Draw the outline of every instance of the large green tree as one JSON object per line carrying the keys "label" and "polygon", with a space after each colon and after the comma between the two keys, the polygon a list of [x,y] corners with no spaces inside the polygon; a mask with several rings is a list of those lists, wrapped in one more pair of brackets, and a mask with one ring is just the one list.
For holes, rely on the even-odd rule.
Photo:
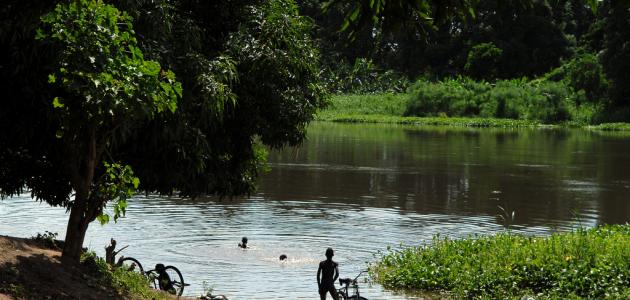
{"label": "large green tree", "polygon": [[0,138],[0,196],[9,196],[28,191],[38,200],[69,208],[70,214],[63,256],[74,260],[78,258],[88,224],[100,216],[101,221],[107,221],[105,205],[114,200],[114,218],[125,212],[126,200],[136,191],[193,196],[204,194],[237,195],[254,191],[256,177],[265,166],[263,145],[274,147],[300,143],[305,135],[305,127],[315,111],[324,105],[325,94],[318,81],[318,55],[309,38],[309,24],[298,15],[296,6],[290,1],[166,1],[115,1],[105,4],[97,0],[76,0],[57,5],[44,1],[15,1],[0,8],[0,55],[0,86],[6,91],[0,112],[0,125],[4,131]]}

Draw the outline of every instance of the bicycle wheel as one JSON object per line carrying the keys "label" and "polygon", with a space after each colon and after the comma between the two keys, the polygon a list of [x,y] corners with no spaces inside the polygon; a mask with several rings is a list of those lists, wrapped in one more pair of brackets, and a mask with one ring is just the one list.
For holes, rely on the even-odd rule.
{"label": "bicycle wheel", "polygon": [[346,300],[348,299],[346,294],[345,293],[343,287],[342,289],[338,289],[337,292],[339,299]]}
{"label": "bicycle wheel", "polygon": [[175,290],[175,295],[180,296],[184,293],[183,292],[185,285],[183,277],[181,273],[176,267],[172,266],[165,266],[165,271],[169,276]]}
{"label": "bicycle wheel", "polygon": [[144,272],[144,270],[140,262],[134,258],[130,257],[124,257],[118,261],[118,265],[124,268],[128,271],[130,271],[138,273],[142,275],[142,276],[146,276]]}

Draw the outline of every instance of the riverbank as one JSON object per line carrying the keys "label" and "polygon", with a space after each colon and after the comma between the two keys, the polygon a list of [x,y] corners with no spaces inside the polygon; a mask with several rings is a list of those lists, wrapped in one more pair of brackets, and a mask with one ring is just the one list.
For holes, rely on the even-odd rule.
{"label": "riverbank", "polygon": [[92,255],[85,255],[81,263],[71,264],[62,264],[60,260],[61,254],[60,250],[51,239],[27,239],[4,236],[0,236],[0,299],[131,299],[136,300],[149,299],[164,300],[177,298],[149,288],[147,282],[140,275],[118,269],[112,272],[102,260]]}
{"label": "riverbank", "polygon": [[381,256],[379,262],[371,267],[371,272],[376,281],[389,288],[400,290],[445,292],[457,298],[480,298],[503,299],[531,296],[542,299],[616,298],[621,299],[630,299],[630,231],[630,225],[615,225],[588,229],[580,229],[567,233],[557,233],[547,237],[535,237],[512,234],[508,232],[490,236],[474,236],[459,240],[437,237],[427,246],[413,247],[387,253]]}
{"label": "riverbank", "polygon": [[403,116],[406,109],[408,94],[377,94],[375,95],[334,95],[331,99],[329,106],[324,110],[318,112],[315,119],[319,121],[324,121],[348,123],[379,123],[423,125],[469,127],[503,127],[507,128],[530,127],[567,127],[606,131],[630,131],[630,123],[605,123],[597,125],[591,125],[574,122],[566,122],[559,124],[544,124],[538,121],[496,118],[450,117],[445,116],[435,117],[415,117]]}

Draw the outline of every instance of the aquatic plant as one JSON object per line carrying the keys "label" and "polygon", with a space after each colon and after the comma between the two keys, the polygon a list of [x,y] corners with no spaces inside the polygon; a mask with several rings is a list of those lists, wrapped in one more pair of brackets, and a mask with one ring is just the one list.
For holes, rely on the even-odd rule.
{"label": "aquatic plant", "polygon": [[543,237],[526,236],[507,232],[489,236],[472,236],[462,239],[435,237],[430,244],[387,252],[382,255],[377,263],[371,266],[371,274],[376,281],[389,288],[407,290],[438,291],[447,291],[459,297],[502,299],[526,295],[536,295],[540,297],[563,298],[579,297],[592,298],[616,297],[621,298],[630,295],[630,244],[630,225],[609,225],[590,229],[579,228],[573,232],[557,233]]}

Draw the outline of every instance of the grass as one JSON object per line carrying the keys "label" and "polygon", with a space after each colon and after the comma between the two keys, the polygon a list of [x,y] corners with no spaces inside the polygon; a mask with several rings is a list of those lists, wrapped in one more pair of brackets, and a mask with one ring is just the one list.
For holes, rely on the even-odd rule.
{"label": "grass", "polygon": [[382,123],[403,124],[424,125],[447,126],[482,127],[508,127],[512,128],[519,127],[535,126],[541,124],[535,121],[507,119],[485,118],[445,117],[410,117],[383,115],[355,115],[349,114],[347,115],[336,115],[327,119],[318,119],[327,121],[351,123]]}
{"label": "grass", "polygon": [[375,280],[389,288],[414,291],[439,291],[457,297],[469,298],[496,299],[517,298],[525,295],[534,296],[538,299],[597,298],[627,299],[630,293],[630,225],[614,225],[588,229],[579,229],[573,232],[553,234],[547,237],[535,237],[512,234],[508,232],[490,236],[475,236],[458,240],[436,237],[430,245],[408,248],[383,254],[375,265],[371,266],[371,273]]}
{"label": "grass", "polygon": [[609,131],[630,131],[630,123],[606,123],[602,124],[590,127],[591,128],[596,130]]}
{"label": "grass", "polygon": [[320,121],[345,122],[348,123],[384,123],[426,125],[455,126],[478,127],[518,127],[539,125],[539,123],[534,121],[490,118],[443,117],[408,117],[402,116],[406,109],[408,94],[381,94],[379,95],[336,95],[332,97],[329,107],[325,110],[318,112],[316,119]]}
{"label": "grass", "polygon": [[96,256],[94,252],[87,252],[82,255],[81,263],[89,268],[92,273],[94,282],[88,284],[112,287],[118,295],[133,295],[134,298],[160,300],[170,300],[175,298],[163,292],[151,288],[148,279],[136,272],[127,271],[123,268],[112,268],[101,258]]}
{"label": "grass", "polygon": [[[468,127],[502,127],[511,128],[520,127],[543,126],[540,121],[516,119],[480,117],[449,117],[445,115],[430,117],[409,117],[403,116],[407,107],[408,94],[396,94],[387,93],[372,95],[358,95],[354,94],[344,95],[334,95],[327,109],[318,112],[315,120],[348,123],[380,123],[426,125]],[[586,128],[601,131],[630,131],[630,123],[606,123],[594,126],[588,126],[586,122],[580,121],[566,121],[559,124],[545,126],[555,126],[577,128]]]}
{"label": "grass", "polygon": [[357,95],[353,94],[339,95],[334,95],[331,100],[329,107],[325,110],[319,112],[316,117],[320,120],[329,120],[334,118],[339,115],[379,115],[402,116],[405,110],[408,96],[407,94],[398,94],[384,93],[386,94],[366,95]]}

